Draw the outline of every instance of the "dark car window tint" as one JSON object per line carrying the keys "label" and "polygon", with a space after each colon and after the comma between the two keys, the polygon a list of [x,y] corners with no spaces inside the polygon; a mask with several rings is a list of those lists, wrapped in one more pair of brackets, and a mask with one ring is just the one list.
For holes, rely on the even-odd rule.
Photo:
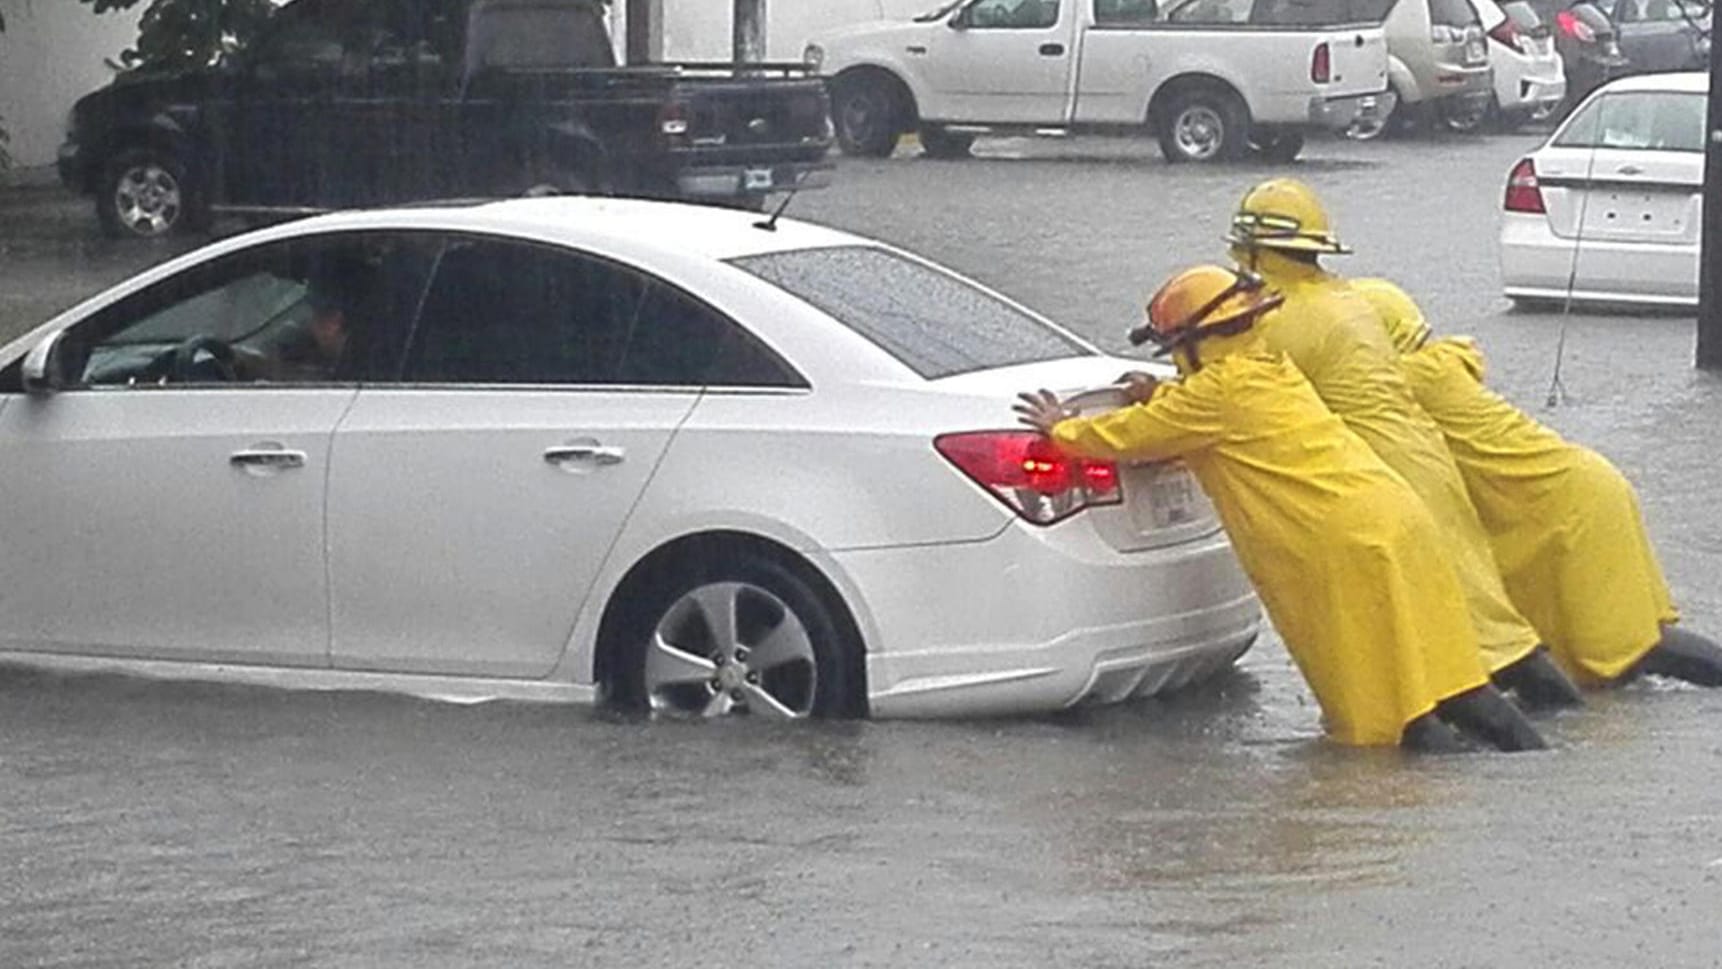
{"label": "dark car window tint", "polygon": [[1468,0],[1429,0],[1429,5],[1432,24],[1461,28],[1480,24],[1480,19]]}
{"label": "dark car window tint", "polygon": [[1245,24],[1249,19],[1252,0],[1191,0],[1174,8],[1167,14],[1170,22],[1204,25]]}
{"label": "dark car window tint", "polygon": [[967,9],[964,15],[965,26],[975,29],[1039,29],[1050,28],[1058,23],[1059,0],[980,0]]}
{"label": "dark car window tint", "polygon": [[1100,26],[1137,26],[1151,23],[1158,19],[1159,8],[1156,0],[1094,0],[1093,12],[1096,24]]}
{"label": "dark car window tint", "polygon": [[493,0],[475,5],[470,13],[467,72],[469,77],[487,68],[533,69],[583,67],[606,68],[615,66],[614,52],[603,20],[596,7],[580,4],[536,3],[531,0]]}
{"label": "dark car window tint", "polygon": [[664,284],[654,283],[649,289],[622,348],[614,380],[623,384],[664,386],[797,387],[806,384],[775,355],[717,311]]}
{"label": "dark car window tint", "polygon": [[131,295],[71,329],[67,338],[67,356],[76,378],[93,385],[132,385],[168,382],[228,383],[205,350],[195,355],[191,372],[174,378],[169,366],[174,349],[195,340],[212,340],[236,350],[241,382],[295,383],[362,380],[376,372],[391,373],[439,243],[425,234],[346,233],[269,244],[206,263]]}
{"label": "dark car window tint", "polygon": [[963,280],[886,250],[865,245],[780,252],[731,260],[734,265],[806,301],[868,339],[929,380],[967,372],[1091,354],[1091,350],[1033,316]]}

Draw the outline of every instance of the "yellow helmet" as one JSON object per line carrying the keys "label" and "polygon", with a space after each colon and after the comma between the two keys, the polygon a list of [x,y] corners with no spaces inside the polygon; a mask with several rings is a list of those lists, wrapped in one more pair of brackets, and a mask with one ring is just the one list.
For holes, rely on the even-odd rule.
{"label": "yellow helmet", "polygon": [[1380,318],[1398,352],[1402,354],[1412,352],[1422,347],[1432,333],[1432,329],[1411,297],[1395,284],[1384,279],[1364,278],[1351,281],[1352,288],[1367,299]]}
{"label": "yellow helmet", "polygon": [[1289,178],[1276,178],[1259,183],[1246,192],[1232,220],[1232,227],[1225,240],[1234,245],[1329,254],[1344,254],[1352,251],[1339,242],[1331,227],[1328,215],[1314,191],[1300,181]]}
{"label": "yellow helmet", "polygon": [[1131,331],[1129,338],[1134,345],[1153,340],[1166,353],[1209,336],[1231,335],[1245,331],[1262,312],[1281,304],[1283,296],[1266,291],[1264,281],[1253,273],[1236,271],[1214,265],[1202,265],[1180,272],[1162,285],[1149,302],[1146,323]]}

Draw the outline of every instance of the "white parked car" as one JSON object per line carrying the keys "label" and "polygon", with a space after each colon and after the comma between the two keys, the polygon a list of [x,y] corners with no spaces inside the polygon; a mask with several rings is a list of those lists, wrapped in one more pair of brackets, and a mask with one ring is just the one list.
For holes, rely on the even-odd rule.
{"label": "white parked car", "polygon": [[1258,605],[1194,480],[1180,467],[1068,462],[1015,425],[1008,405],[1020,389],[1103,386],[1128,366],[1008,299],[902,251],[833,230],[736,212],[639,201],[562,198],[335,214],[222,241],[140,275],[0,348],[0,662],[330,689],[379,689],[455,699],[593,700],[602,697],[684,714],[919,716],[1012,713],[1151,694],[1223,670],[1248,648],[1260,625]]}
{"label": "white parked car", "polygon": [[850,154],[888,156],[903,133],[918,131],[925,151],[935,157],[966,156],[977,133],[1038,133],[1153,134],[1169,161],[1236,160],[1254,153],[1285,162],[1298,154],[1308,129],[1340,129],[1389,113],[1386,42],[1380,25],[1357,14],[1345,0],[958,0],[910,21],[853,26],[813,38],[805,58],[832,79],[832,109],[840,145]]}
{"label": "white parked car", "polygon": [[1524,0],[1509,0],[1504,4],[1493,0],[1469,0],[1479,17],[1488,38],[1489,63],[1493,71],[1494,90],[1490,111],[1503,124],[1515,125],[1532,120],[1544,120],[1558,110],[1566,95],[1567,87],[1563,62],[1555,46],[1551,27],[1543,22],[1533,7]]}
{"label": "white parked car", "polygon": [[1567,299],[1652,305],[1695,306],[1697,299],[1708,76],[1701,72],[1633,76],[1605,84],[1581,104],[1541,147],[1517,163],[1508,176],[1501,233],[1501,275],[1505,294],[1516,301],[1547,302]]}

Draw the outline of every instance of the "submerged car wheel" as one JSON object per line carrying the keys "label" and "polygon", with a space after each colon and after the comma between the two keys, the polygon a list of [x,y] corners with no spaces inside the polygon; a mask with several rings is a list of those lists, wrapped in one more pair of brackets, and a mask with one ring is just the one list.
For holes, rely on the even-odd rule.
{"label": "submerged car wheel", "polygon": [[799,573],[772,558],[749,555],[717,565],[678,571],[649,594],[629,622],[613,671],[612,694],[622,704],[663,716],[696,718],[741,715],[786,720],[845,715],[858,710],[857,654],[839,619],[820,595]]}
{"label": "submerged car wheel", "polygon": [[146,147],[120,153],[105,167],[97,199],[97,213],[104,229],[112,237],[154,239],[190,229],[196,221],[194,217],[195,196],[184,165],[171,153]]}

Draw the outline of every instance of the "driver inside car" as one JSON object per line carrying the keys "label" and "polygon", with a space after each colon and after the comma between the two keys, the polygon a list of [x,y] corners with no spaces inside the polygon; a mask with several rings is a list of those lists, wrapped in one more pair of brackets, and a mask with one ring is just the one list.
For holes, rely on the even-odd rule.
{"label": "driver inside car", "polygon": [[335,380],[346,357],[350,339],[350,322],[366,288],[366,270],[355,262],[339,260],[314,268],[308,279],[305,302],[312,314],[302,329],[296,329],[290,337],[265,349],[235,346],[235,368],[242,379],[275,382],[320,383]]}

